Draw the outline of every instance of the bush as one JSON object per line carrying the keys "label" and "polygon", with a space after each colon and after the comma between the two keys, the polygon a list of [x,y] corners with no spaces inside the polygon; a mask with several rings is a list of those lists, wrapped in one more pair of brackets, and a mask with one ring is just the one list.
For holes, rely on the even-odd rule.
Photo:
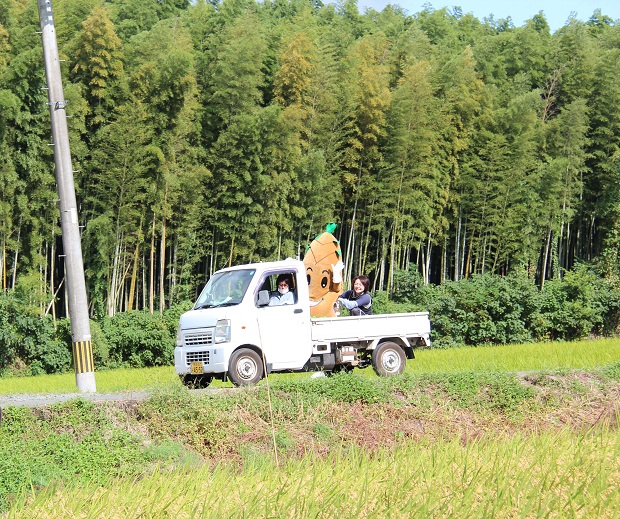
{"label": "bush", "polygon": [[107,317],[102,320],[101,327],[109,344],[110,360],[112,364],[117,366],[146,367],[168,365],[172,363],[175,342],[174,335],[170,330],[166,320],[161,314],[151,314],[145,311],[131,311],[117,314],[113,317]]}
{"label": "bush", "polygon": [[617,289],[610,281],[598,277],[593,270],[582,264],[578,264],[572,271],[567,272],[562,280],[553,280],[546,283],[541,294],[541,314],[547,325],[547,333],[550,339],[575,340],[584,338],[591,334],[614,331],[618,318],[618,299],[620,295]]}
{"label": "bush", "polygon": [[60,372],[68,370],[71,365],[71,352],[69,347],[57,336],[51,316],[41,316],[37,308],[30,306],[15,295],[0,295],[0,373],[8,371],[19,372],[23,374],[35,374]]}
{"label": "bush", "polygon": [[383,291],[377,291],[372,297],[372,308],[374,314],[387,314],[402,313],[420,311],[425,311],[427,310],[414,302],[398,302],[392,299],[389,299],[387,293]]}
{"label": "bush", "polygon": [[[92,319],[89,321],[93,353],[93,358],[96,370],[109,363],[109,346],[106,337],[101,328],[100,323]],[[57,335],[67,346],[71,351],[72,338],[70,320],[65,318],[58,321],[57,330]]]}
{"label": "bush", "polygon": [[398,303],[403,304],[406,298],[419,309],[426,308],[430,313],[432,328],[432,342],[437,347],[448,347],[469,344],[503,344],[513,342],[527,342],[532,340],[532,329],[527,324],[534,321],[537,314],[536,298],[538,291],[531,281],[517,276],[502,277],[487,274],[475,276],[455,282],[449,281],[439,286],[419,284],[417,280],[417,273],[410,277],[405,273],[399,273],[394,298]]}
{"label": "bush", "polygon": [[395,276],[396,285],[392,301],[380,302],[381,309],[389,313],[394,309],[424,309],[429,311],[432,325],[431,338],[435,347],[446,347],[470,345],[519,343],[544,340],[577,340],[592,335],[612,335],[616,333],[620,319],[620,292],[618,280],[600,277],[590,266],[577,265],[573,271],[567,272],[563,279],[547,281],[542,291],[529,279],[517,273],[503,277],[489,274],[477,275],[456,282],[448,281],[439,286],[422,284],[418,273],[400,272]]}

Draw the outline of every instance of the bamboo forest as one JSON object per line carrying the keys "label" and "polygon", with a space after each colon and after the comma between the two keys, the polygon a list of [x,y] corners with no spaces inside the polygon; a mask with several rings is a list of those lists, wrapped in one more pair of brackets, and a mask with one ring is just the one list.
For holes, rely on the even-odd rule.
{"label": "bamboo forest", "polygon": [[[210,275],[222,266],[304,256],[307,245],[333,221],[343,254],[346,280],[362,272],[370,277],[373,291],[391,292],[397,271],[416,272],[424,284],[439,284],[487,273],[503,276],[515,271],[539,287],[585,262],[598,264],[602,276],[619,274],[620,258],[620,23],[596,9],[585,22],[572,18],[553,33],[541,11],[517,28],[510,19],[478,18],[456,7],[435,9],[429,4],[413,14],[396,5],[360,11],[356,0],[332,3],[310,0],[52,0],[60,55],[90,314],[97,317],[136,309],[159,313],[181,301],[193,300]],[[4,295],[21,289],[44,313],[66,316],[63,252],[37,3],[33,0],[0,0],[0,271]]]}

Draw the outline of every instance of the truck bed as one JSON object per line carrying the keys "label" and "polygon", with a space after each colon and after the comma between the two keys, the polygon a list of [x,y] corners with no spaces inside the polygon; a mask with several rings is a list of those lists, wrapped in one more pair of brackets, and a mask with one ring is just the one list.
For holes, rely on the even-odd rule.
{"label": "truck bed", "polygon": [[321,318],[311,319],[311,337],[314,342],[341,342],[365,340],[372,340],[377,338],[394,337],[421,337],[426,345],[430,345],[430,322],[428,312],[414,312],[416,313],[384,314],[357,317],[353,316],[330,318]]}

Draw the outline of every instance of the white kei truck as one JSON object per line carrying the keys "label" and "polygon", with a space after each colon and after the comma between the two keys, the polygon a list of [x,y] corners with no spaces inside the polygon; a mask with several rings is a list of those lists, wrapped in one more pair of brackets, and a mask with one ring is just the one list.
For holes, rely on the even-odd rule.
{"label": "white kei truck", "polygon": [[[428,312],[421,312],[363,316],[345,316],[329,318],[311,318],[306,267],[302,261],[290,259],[281,261],[239,265],[217,271],[209,280],[192,309],[181,315],[175,347],[175,370],[185,385],[191,388],[205,388],[215,378],[229,380],[236,386],[256,385],[266,374],[280,372],[322,371],[326,374],[371,366],[379,376],[397,375],[404,371],[407,358],[414,359],[414,347],[430,345],[430,324]],[[283,274],[292,279],[294,303],[280,306],[269,306],[270,296],[275,290],[277,277]]]}

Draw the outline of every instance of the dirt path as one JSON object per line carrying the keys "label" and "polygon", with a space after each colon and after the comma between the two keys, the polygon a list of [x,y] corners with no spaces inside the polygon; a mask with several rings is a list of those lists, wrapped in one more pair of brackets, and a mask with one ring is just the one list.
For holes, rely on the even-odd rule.
{"label": "dirt path", "polygon": [[[76,398],[82,398],[94,402],[104,402],[130,400],[142,400],[150,396],[150,392],[136,391],[127,391],[115,393],[73,393],[51,394],[26,394],[0,395],[0,408],[12,406],[41,407],[67,401]],[[219,390],[211,387],[206,389],[193,390],[196,394],[203,393],[211,393]]]}
{"label": "dirt path", "polygon": [[143,392],[124,392],[122,393],[111,393],[107,394],[95,393],[78,393],[56,394],[27,394],[5,395],[0,395],[0,407],[16,406],[39,407],[58,403],[77,398],[83,398],[95,402],[126,400],[141,400],[149,396],[149,393]]}

